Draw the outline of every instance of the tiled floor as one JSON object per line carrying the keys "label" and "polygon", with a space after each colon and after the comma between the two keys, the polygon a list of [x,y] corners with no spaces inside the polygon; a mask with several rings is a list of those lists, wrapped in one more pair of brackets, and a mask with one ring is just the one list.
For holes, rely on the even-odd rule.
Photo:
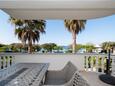
{"label": "tiled floor", "polygon": [[81,72],[82,76],[86,79],[91,86],[115,86],[115,77],[114,77],[107,75],[98,73],[90,72]]}

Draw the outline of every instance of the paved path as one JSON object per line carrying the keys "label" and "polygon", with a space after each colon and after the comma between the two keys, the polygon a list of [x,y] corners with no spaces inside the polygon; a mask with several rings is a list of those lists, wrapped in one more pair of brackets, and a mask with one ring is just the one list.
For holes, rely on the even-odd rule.
{"label": "paved path", "polygon": [[108,75],[98,73],[90,72],[81,72],[82,76],[86,79],[91,86],[115,86],[115,77],[112,77]]}

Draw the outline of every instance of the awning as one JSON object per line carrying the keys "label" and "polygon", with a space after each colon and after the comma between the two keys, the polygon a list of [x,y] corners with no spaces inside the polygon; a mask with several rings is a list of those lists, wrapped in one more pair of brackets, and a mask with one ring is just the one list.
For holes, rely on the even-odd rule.
{"label": "awning", "polygon": [[0,0],[0,9],[1,9],[13,17],[17,18],[26,19],[91,19],[103,17],[115,14],[115,0]]}

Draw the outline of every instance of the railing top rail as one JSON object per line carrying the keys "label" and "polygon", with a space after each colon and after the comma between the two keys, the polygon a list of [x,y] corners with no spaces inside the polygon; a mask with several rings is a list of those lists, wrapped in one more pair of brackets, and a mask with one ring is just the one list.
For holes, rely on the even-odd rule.
{"label": "railing top rail", "polygon": [[[78,53],[74,54],[70,53],[35,53],[31,54],[25,53],[0,53],[0,55],[107,55],[109,54],[105,54],[101,53],[103,54],[97,53]],[[110,54],[113,56],[115,56],[114,54]]]}

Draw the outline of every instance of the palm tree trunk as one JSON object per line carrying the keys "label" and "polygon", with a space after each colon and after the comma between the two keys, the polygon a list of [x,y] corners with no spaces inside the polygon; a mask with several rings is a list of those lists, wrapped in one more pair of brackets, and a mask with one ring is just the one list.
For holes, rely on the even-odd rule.
{"label": "palm tree trunk", "polygon": [[72,53],[75,54],[76,52],[76,34],[74,33],[72,33],[73,39],[72,49]]}
{"label": "palm tree trunk", "polygon": [[30,53],[31,55],[32,51],[32,40],[29,41],[28,49],[28,53]]}

